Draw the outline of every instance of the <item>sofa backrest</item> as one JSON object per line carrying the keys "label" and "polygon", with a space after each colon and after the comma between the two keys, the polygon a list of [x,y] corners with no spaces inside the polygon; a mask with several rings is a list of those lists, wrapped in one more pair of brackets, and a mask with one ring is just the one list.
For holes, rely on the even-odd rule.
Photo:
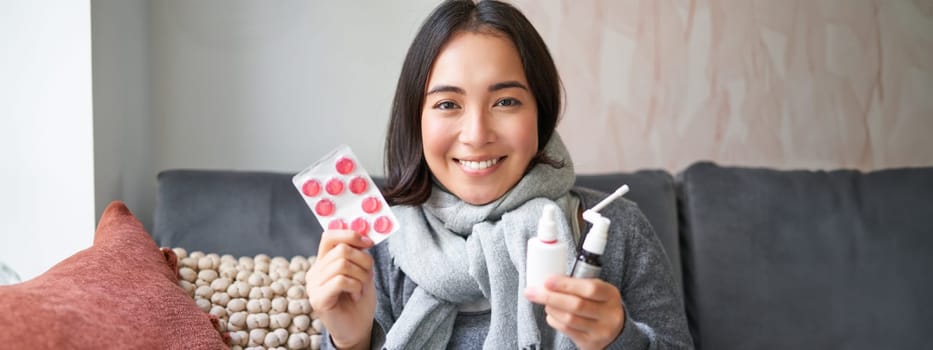
{"label": "sofa backrest", "polygon": [[855,171],[782,171],[762,169],[720,167],[709,163],[694,164],[680,175],[685,297],[690,326],[698,349],[910,349],[929,348],[929,338],[933,325],[933,308],[930,299],[933,289],[933,168],[885,170],[863,174]]}
{"label": "sofa backrest", "polygon": [[682,291],[682,273],[680,251],[680,240],[678,230],[678,221],[676,189],[673,176],[662,170],[644,170],[631,173],[615,173],[596,175],[578,175],[576,185],[589,188],[606,193],[611,193],[624,183],[630,185],[630,192],[623,197],[636,203],[649,221],[660,240],[669,259],[678,291]]}
{"label": "sofa backrest", "polygon": [[[159,245],[239,256],[253,256],[260,253],[276,256],[312,255],[316,253],[322,229],[291,183],[292,174],[282,173],[193,170],[166,170],[158,175],[158,189],[152,236]],[[629,184],[632,189],[625,197],[637,203],[653,226],[665,247],[674,269],[675,277],[680,281],[680,262],[676,215],[676,198],[672,176],[663,171],[640,171],[633,173],[618,173],[577,177],[577,185],[605,192],[611,192],[623,184]],[[384,181],[375,177],[378,186]]]}
{"label": "sofa backrest", "polygon": [[254,256],[261,253],[277,256],[289,257],[299,255],[307,256],[316,254],[322,230],[290,181],[293,174],[278,173],[195,170],[166,170],[157,176],[158,186],[156,205],[154,212],[152,236],[160,246],[181,247],[191,251],[200,251],[238,256]]}

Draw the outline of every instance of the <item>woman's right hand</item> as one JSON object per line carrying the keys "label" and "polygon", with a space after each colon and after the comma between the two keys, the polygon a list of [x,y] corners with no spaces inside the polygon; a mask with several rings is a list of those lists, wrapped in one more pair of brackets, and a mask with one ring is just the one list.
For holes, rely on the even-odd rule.
{"label": "woman's right hand", "polygon": [[327,230],[323,232],[315,263],[310,268],[306,276],[307,292],[315,316],[322,320],[334,343],[339,348],[369,348],[376,302],[374,285],[373,260],[371,256],[362,250],[373,246],[373,240],[349,230]]}

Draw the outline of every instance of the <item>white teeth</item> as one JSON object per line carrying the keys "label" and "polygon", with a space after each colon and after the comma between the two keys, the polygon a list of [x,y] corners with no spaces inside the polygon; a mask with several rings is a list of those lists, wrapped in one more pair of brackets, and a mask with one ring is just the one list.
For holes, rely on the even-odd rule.
{"label": "white teeth", "polygon": [[476,170],[480,170],[488,168],[494,165],[498,162],[498,159],[490,159],[492,160],[480,161],[468,161],[460,160],[459,162],[464,166],[471,169]]}

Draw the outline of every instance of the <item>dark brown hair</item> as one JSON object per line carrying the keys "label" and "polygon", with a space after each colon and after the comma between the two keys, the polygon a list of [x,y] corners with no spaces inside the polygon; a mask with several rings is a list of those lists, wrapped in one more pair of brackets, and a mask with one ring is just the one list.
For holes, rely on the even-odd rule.
{"label": "dark brown hair", "polygon": [[516,8],[500,1],[486,0],[475,3],[471,0],[449,0],[438,6],[423,23],[412,43],[405,58],[398,81],[386,137],[385,158],[386,182],[383,193],[390,204],[420,205],[430,197],[432,183],[430,171],[424,158],[421,134],[421,114],[427,80],[434,61],[441,48],[453,34],[460,31],[479,32],[491,32],[509,38],[517,48],[531,92],[535,99],[538,112],[537,120],[538,152],[532,160],[528,169],[542,162],[558,168],[564,164],[550,159],[542,151],[552,136],[558,121],[561,108],[561,83],[553,60],[543,40],[525,16]]}

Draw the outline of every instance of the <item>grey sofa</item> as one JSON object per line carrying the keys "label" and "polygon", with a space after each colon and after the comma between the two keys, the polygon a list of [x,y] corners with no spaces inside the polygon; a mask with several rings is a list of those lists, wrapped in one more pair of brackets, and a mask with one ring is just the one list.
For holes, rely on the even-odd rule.
{"label": "grey sofa", "polygon": [[[697,349],[933,349],[933,305],[927,298],[933,296],[933,168],[903,168],[863,173],[855,171],[784,171],[757,168],[723,167],[710,163],[697,163],[675,176],[661,170],[578,176],[576,184],[607,192],[626,182],[633,190],[625,197],[637,203],[650,221],[666,249],[683,296],[690,326]],[[243,256],[263,253],[275,256],[314,255],[321,229],[290,183],[291,174],[252,172],[169,170],[158,175],[159,188],[152,235],[159,245]]]}

